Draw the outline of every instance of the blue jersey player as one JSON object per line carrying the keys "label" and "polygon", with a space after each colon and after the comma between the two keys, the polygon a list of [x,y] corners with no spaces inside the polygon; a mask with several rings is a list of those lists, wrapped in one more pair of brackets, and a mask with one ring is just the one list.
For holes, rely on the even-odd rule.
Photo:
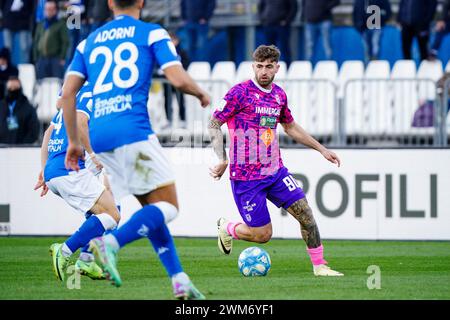
{"label": "blue jersey player", "polygon": [[[80,256],[75,265],[75,269],[80,273],[94,279],[104,279],[103,270],[95,263],[93,255],[88,250],[87,244],[90,240],[103,234],[107,231],[115,228],[120,218],[118,210],[115,206],[113,196],[85,165],[84,159],[79,161],[80,170],[78,172],[66,169],[64,162],[68,143],[63,117],[63,110],[59,109],[45,133],[41,150],[41,163],[42,167],[35,190],[42,188],[41,196],[45,196],[49,189],[77,211],[85,215],[86,220],[77,231],[63,243],[53,243],[50,248],[53,265],[53,269],[57,279],[64,281],[66,277],[66,271],[72,254],[81,248]],[[90,99],[86,99],[84,94],[89,89],[83,86],[77,97],[77,105],[79,113],[86,113]]]}
{"label": "blue jersey player", "polygon": [[203,299],[204,297],[195,287],[181,266],[172,237],[166,224],[175,218],[178,213],[178,205],[173,173],[150,123],[147,108],[147,102],[152,72],[155,67],[162,69],[167,79],[177,88],[198,98],[202,107],[209,105],[210,97],[190,77],[182,67],[175,48],[166,30],[156,24],[146,23],[139,20],[140,13],[144,0],[109,0],[108,4],[114,14],[115,18],[89,35],[87,39],[79,44],[68,72],[61,98],[69,142],[66,158],[66,166],[76,170],[80,168],[78,162],[83,153],[78,136],[75,112],[75,95],[86,79],[92,84],[93,110],[90,120],[90,139],[94,150],[106,170],[114,196],[118,199],[132,193],[139,201],[143,207],[133,215],[127,223],[107,236],[94,239],[90,243],[92,251],[114,285],[121,286],[121,279],[116,264],[117,251],[127,244],[143,237],[148,237],[171,280],[174,294],[177,299]]}

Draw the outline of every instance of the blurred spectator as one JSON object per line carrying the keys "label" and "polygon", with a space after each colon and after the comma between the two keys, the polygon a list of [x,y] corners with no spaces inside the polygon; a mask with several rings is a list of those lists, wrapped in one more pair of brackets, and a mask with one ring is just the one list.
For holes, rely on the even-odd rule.
{"label": "blurred spectator", "polygon": [[32,31],[34,19],[35,0],[23,0],[19,1],[15,0],[1,0],[0,4],[3,16],[3,36],[4,46],[10,49],[13,54],[12,61],[15,65],[30,62],[30,51],[32,39]]}
{"label": "blurred spectator", "polygon": [[[366,64],[370,60],[374,60],[379,58],[380,45],[382,33],[382,29],[390,18],[392,13],[390,4],[388,0],[355,0],[353,12],[353,20],[355,28],[361,33],[363,40],[365,51],[365,58]],[[368,26],[368,21],[373,13],[371,11],[367,12],[368,6],[377,6],[380,10],[380,26]]]}
{"label": "blurred spectator", "polygon": [[305,0],[301,3],[303,4],[302,11],[305,23],[305,59],[311,61],[314,55],[314,49],[320,37],[322,37],[322,41],[326,60],[330,60],[332,56],[331,40],[332,18],[331,10],[336,6],[340,4],[340,0]]}
{"label": "blurred spectator", "polygon": [[[173,117],[173,107],[171,102],[173,94],[175,93],[177,100],[179,113],[180,127],[185,127],[185,105],[184,94],[180,91],[176,89],[173,85],[166,83],[163,84],[164,90],[164,94],[165,108],[166,116],[170,124],[164,127],[170,127]],[[174,32],[169,32],[171,39],[175,46],[176,50],[181,62],[184,69],[187,69],[189,65],[189,57],[186,51],[182,49],[180,45],[180,41],[178,37]]]}
{"label": "blurred spectator", "polygon": [[209,21],[213,14],[216,4],[216,0],[181,0],[181,12],[182,20],[184,21],[187,34],[188,48],[189,57],[190,57],[192,61],[206,61],[206,44],[208,39],[209,25]]}
{"label": "blurred spectator", "polygon": [[450,0],[445,0],[442,13],[438,19],[435,28],[436,34],[430,50],[429,57],[432,60],[437,58],[439,49],[441,45],[443,39],[450,31]]}
{"label": "blurred spectator", "polygon": [[0,100],[1,100],[5,97],[6,84],[9,78],[12,76],[18,77],[18,71],[17,67],[11,64],[10,50],[7,48],[4,48],[0,49]]}
{"label": "blurred spectator", "polygon": [[290,26],[297,13],[297,0],[260,0],[258,7],[259,16],[263,29],[267,45],[278,45],[282,53],[281,61],[282,59],[289,65],[291,61],[290,42]]}
{"label": "blurred spectator", "polygon": [[39,123],[36,111],[31,105],[26,97],[22,94],[21,83],[17,77],[11,77],[7,83],[7,90],[5,98],[0,103],[0,143],[9,144],[30,144],[37,141],[39,133]]}
{"label": "blurred spectator", "polygon": [[89,0],[87,4],[86,13],[90,29],[88,33],[95,31],[96,29],[100,27],[112,18],[112,14],[108,6],[108,0]]}
{"label": "blurred spectator", "polygon": [[412,55],[411,50],[414,37],[416,37],[418,41],[420,53],[420,59],[423,60],[427,58],[428,54],[428,46],[430,31],[430,25],[435,13],[437,4],[437,0],[401,0],[399,8],[398,19],[402,29],[401,33],[402,41],[402,46],[404,59],[412,59]]}
{"label": "blurred spectator", "polygon": [[69,49],[66,57],[68,61],[71,61],[74,54],[77,46],[80,42],[86,38],[89,33],[89,28],[87,23],[86,4],[87,0],[72,0],[64,2],[64,7],[67,11],[67,16],[74,15],[78,15],[79,19],[80,25],[71,25],[68,31],[69,35]]}
{"label": "blurred spectator", "polygon": [[34,38],[33,55],[34,60],[36,63],[36,73],[37,79],[40,79],[48,77],[54,77],[63,78],[65,61],[66,56],[69,45],[68,32],[65,20],[61,20],[57,18],[58,10],[57,5],[55,1],[47,1],[45,5],[45,19],[37,25]]}
{"label": "blurred spectator", "polygon": [[[412,127],[435,127],[435,112],[440,109],[436,107],[436,100],[441,100],[443,104],[442,106],[446,109],[446,116],[448,116],[450,109],[450,87],[446,85],[450,79],[450,72],[446,72],[437,82],[437,87],[438,99],[427,100],[423,100],[419,101],[419,107],[414,114],[412,123]],[[444,101],[445,97],[447,97],[447,101]],[[447,96],[444,95],[447,90]]]}

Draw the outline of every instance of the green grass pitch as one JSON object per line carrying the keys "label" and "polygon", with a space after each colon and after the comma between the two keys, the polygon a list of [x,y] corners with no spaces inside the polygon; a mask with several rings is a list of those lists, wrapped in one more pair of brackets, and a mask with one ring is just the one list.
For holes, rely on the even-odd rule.
{"label": "green grass pitch", "polygon": [[[313,276],[310,263],[306,253],[304,243],[300,240],[273,240],[261,246],[269,252],[272,262],[272,267],[267,277],[247,278],[240,275],[237,266],[237,259],[240,251],[254,244],[235,240],[232,256],[222,256],[216,246],[216,239],[176,238],[175,241],[185,270],[208,299],[220,300],[225,299],[427,299],[450,299],[450,242],[352,241],[324,241],[325,257],[333,268],[344,273],[344,278],[317,278]],[[119,268],[123,282],[122,288],[115,288],[106,281],[94,281],[85,277],[81,277],[80,289],[68,289],[65,284],[58,282],[53,274],[48,248],[52,242],[62,242],[65,238],[16,238],[0,238],[0,299],[172,299],[171,286],[166,274],[148,241],[143,239],[124,248],[119,255]],[[366,269],[371,265],[378,265],[381,271],[381,289],[368,290],[367,283],[369,276]]]}

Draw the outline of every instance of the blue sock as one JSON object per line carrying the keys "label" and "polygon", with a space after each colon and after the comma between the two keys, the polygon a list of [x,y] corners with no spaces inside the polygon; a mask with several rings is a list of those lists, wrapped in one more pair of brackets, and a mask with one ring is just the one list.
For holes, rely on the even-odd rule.
{"label": "blue sock", "polygon": [[128,221],[128,222],[113,232],[112,231],[112,235],[116,238],[119,245],[121,247],[140,238],[149,236],[156,230],[160,228],[164,223],[164,217],[160,209],[153,205],[147,205],[135,213]]}
{"label": "blue sock", "polygon": [[73,253],[80,248],[85,246],[91,239],[102,235],[105,231],[105,229],[100,221],[95,215],[91,215],[72,236],[67,239],[65,243],[68,247]]}
{"label": "blue sock", "polygon": [[177,254],[173,239],[168,228],[166,224],[163,224],[160,228],[151,233],[148,238],[152,244],[155,251],[158,255],[161,262],[165,268],[170,278],[177,273],[183,272],[183,270]]}
{"label": "blue sock", "polygon": [[[89,251],[89,243],[85,245],[81,250],[81,252],[87,253],[91,253],[91,251]],[[114,231],[115,230],[117,230],[115,229],[113,230],[106,230],[104,233],[104,235],[106,235]]]}

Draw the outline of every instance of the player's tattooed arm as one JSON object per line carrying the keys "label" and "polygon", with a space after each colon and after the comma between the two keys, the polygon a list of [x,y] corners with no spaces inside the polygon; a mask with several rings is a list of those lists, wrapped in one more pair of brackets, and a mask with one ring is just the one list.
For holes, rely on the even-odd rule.
{"label": "player's tattooed arm", "polygon": [[312,211],[305,198],[304,198],[292,204],[288,209],[288,212],[300,223],[302,236],[308,248],[316,248],[321,245],[321,241],[319,232],[318,227],[313,216]]}
{"label": "player's tattooed arm", "polygon": [[225,162],[227,161],[227,157],[224,143],[223,134],[221,128],[223,124],[222,122],[214,117],[212,117],[209,123],[208,128],[209,134],[211,139],[211,143],[214,151],[218,157],[220,161]]}

